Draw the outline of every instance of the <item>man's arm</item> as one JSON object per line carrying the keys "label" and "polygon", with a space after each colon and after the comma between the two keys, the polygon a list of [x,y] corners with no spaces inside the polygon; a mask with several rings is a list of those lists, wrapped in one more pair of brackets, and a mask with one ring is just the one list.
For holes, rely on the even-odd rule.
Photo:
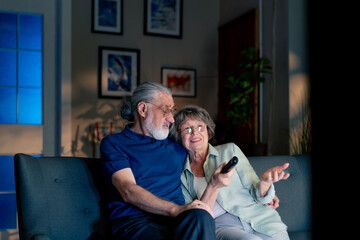
{"label": "man's arm", "polygon": [[156,196],[150,192],[136,184],[136,181],[132,172],[130,168],[126,168],[115,172],[112,176],[112,183],[116,188],[119,192],[125,202],[133,205],[144,211],[160,215],[174,217],[186,210],[196,208],[203,209],[207,211],[212,215],[212,210],[204,203],[198,200],[196,200],[188,204],[184,205],[179,205],[169,201],[164,200]]}

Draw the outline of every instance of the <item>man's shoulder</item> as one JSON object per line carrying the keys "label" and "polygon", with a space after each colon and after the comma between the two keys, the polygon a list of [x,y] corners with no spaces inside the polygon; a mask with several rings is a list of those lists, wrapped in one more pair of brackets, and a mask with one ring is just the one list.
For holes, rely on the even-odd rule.
{"label": "man's shoulder", "polygon": [[103,138],[101,142],[110,142],[115,140],[115,141],[122,138],[122,133],[120,132],[121,133],[116,133],[110,134]]}
{"label": "man's shoulder", "polygon": [[116,133],[108,135],[101,140],[100,147],[103,148],[107,146],[115,146],[122,145],[127,142],[126,137],[125,139],[123,135],[120,131],[120,133]]}
{"label": "man's shoulder", "polygon": [[176,142],[169,138],[167,140],[169,145],[172,145],[174,148],[175,149],[178,151],[183,152],[186,154],[187,153],[185,148],[180,144]]}

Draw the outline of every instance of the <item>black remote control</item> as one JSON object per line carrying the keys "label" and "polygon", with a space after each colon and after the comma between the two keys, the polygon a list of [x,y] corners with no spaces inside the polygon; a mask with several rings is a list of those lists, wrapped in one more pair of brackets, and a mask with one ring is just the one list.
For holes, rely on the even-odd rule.
{"label": "black remote control", "polygon": [[238,158],[235,156],[222,168],[221,173],[226,173],[230,171],[238,162]]}

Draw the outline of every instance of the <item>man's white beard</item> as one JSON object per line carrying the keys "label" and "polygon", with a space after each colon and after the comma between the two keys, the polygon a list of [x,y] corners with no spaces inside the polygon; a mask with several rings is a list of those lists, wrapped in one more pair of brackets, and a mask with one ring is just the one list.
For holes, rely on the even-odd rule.
{"label": "man's white beard", "polygon": [[163,140],[167,138],[169,133],[169,129],[163,129],[162,127],[158,128],[155,127],[153,123],[153,112],[148,110],[149,114],[146,120],[144,121],[145,127],[147,130],[153,137],[154,138],[158,140]]}

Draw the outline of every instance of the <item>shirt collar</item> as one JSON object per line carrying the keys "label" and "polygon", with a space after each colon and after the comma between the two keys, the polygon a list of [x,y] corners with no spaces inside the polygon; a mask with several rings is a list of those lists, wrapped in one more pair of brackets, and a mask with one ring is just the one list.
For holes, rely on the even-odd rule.
{"label": "shirt collar", "polygon": [[123,135],[124,134],[129,138],[134,140],[138,140],[143,139],[148,136],[136,133],[130,129],[129,125],[131,124],[127,124],[124,129],[123,131]]}
{"label": "shirt collar", "polygon": [[168,141],[168,138],[167,138],[163,140],[157,140],[154,138],[146,135],[140,134],[139,134],[135,132],[130,129],[130,124],[127,124],[122,132],[124,135],[133,140],[147,140],[152,142],[161,141],[159,142],[164,141],[164,142]]}
{"label": "shirt collar", "polygon": [[[205,161],[204,166],[206,166],[209,159],[209,156],[215,157],[219,157],[219,154],[215,147],[213,147],[209,142],[208,146],[209,144],[209,152],[207,156]],[[190,161],[189,154],[187,154],[187,157],[184,164],[183,171],[187,170],[192,173],[190,165]]]}
{"label": "shirt collar", "polygon": [[209,152],[208,156],[211,155],[216,156],[214,157],[219,157],[219,154],[216,148],[214,147],[209,143]]}

